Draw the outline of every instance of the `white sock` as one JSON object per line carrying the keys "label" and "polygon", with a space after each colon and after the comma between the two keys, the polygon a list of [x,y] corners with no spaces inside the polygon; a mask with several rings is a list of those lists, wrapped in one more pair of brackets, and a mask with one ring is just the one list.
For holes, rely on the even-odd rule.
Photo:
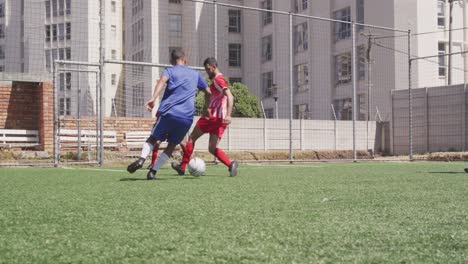
{"label": "white sock", "polygon": [[153,151],[154,147],[155,146],[147,142],[146,141],[143,145],[141,154],[141,158],[146,159],[151,152]]}
{"label": "white sock", "polygon": [[154,170],[156,171],[160,169],[160,167],[161,167],[168,161],[169,157],[166,153],[161,153],[163,154],[159,155],[155,164],[154,166],[153,164],[152,170]]}

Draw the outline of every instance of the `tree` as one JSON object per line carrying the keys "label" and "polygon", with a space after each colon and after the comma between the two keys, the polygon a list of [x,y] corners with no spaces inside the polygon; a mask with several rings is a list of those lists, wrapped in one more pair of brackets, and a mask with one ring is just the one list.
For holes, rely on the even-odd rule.
{"label": "tree", "polygon": [[[257,97],[251,93],[249,91],[247,86],[241,83],[235,83],[233,84],[229,84],[229,88],[234,96],[234,105],[232,113],[232,117],[240,117],[255,118],[259,118],[263,116],[260,107]],[[204,93],[198,92],[196,99],[196,114],[200,115],[202,112],[204,104]]]}

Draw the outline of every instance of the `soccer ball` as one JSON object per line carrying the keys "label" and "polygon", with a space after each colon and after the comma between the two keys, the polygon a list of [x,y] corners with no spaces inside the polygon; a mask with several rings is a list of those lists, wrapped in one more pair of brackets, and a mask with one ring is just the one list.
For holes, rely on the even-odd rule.
{"label": "soccer ball", "polygon": [[191,159],[189,163],[188,164],[188,168],[190,175],[195,176],[203,176],[206,170],[206,165],[204,161],[201,159],[196,157],[192,159]]}

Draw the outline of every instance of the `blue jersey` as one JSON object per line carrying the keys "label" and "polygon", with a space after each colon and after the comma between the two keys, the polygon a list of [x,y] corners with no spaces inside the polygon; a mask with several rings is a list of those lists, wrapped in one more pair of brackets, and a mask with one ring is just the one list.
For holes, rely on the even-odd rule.
{"label": "blue jersey", "polygon": [[161,75],[168,78],[167,86],[160,104],[158,111],[159,116],[167,116],[165,115],[181,118],[193,119],[195,108],[195,97],[197,89],[202,90],[207,89],[207,84],[203,77],[197,71],[182,65],[177,65],[170,68],[166,68]]}

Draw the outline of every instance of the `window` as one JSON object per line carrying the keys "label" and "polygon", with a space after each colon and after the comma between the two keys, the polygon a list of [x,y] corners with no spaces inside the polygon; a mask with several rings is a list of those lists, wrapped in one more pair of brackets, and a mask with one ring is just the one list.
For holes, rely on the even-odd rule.
{"label": "window", "polygon": [[5,70],[5,66],[4,65],[0,65],[0,72],[4,72]]}
{"label": "window", "polygon": [[59,101],[59,114],[62,115],[71,115],[71,99],[69,98],[60,98]]}
{"label": "window", "polygon": [[53,41],[57,41],[57,25],[55,24],[53,25],[52,26],[52,39]]}
{"label": "window", "polygon": [[65,39],[65,24],[61,24],[63,23],[57,25],[58,27],[58,40],[61,41]]}
{"label": "window", "polygon": [[437,12],[438,20],[438,26],[441,27],[445,27],[445,21],[446,5],[445,0],[437,0],[437,8],[438,14]]}
{"label": "window", "polygon": [[302,104],[298,105],[294,105],[294,118],[297,119],[307,119],[308,117],[308,105],[306,104]]}
{"label": "window", "polygon": [[5,26],[4,25],[0,25],[0,39],[3,38],[5,38]]}
{"label": "window", "polygon": [[357,50],[358,62],[358,74],[359,80],[364,80],[366,75],[366,71],[367,55],[367,47],[366,47],[363,45],[359,46],[358,46]]}
{"label": "window", "polygon": [[71,48],[66,48],[65,51],[65,59],[67,60],[71,60]]}
{"label": "window", "polygon": [[117,32],[116,25],[111,25],[111,30],[112,38],[115,39],[117,38]]}
{"label": "window", "polygon": [[64,98],[60,98],[59,101],[59,115],[64,115],[65,113],[65,102]]}
{"label": "window", "polygon": [[169,0],[169,3],[180,4],[181,4],[181,0]]}
{"label": "window", "polygon": [[51,14],[51,12],[50,8],[51,8],[50,4],[50,0],[46,0],[48,1],[45,1],[45,8],[46,14],[46,18],[50,18]]}
{"label": "window", "polygon": [[[270,12],[263,11],[262,14],[263,25],[265,26],[271,23],[272,23],[272,13]],[[272,10],[272,0],[265,0],[261,2],[261,8],[263,9]]]}
{"label": "window", "polygon": [[51,50],[46,50],[45,52],[45,56],[46,68],[50,69],[51,65]]}
{"label": "window", "polygon": [[50,42],[51,38],[51,27],[50,25],[46,25],[45,27],[46,35],[46,42]]}
{"label": "window", "polygon": [[2,45],[0,45],[0,59],[5,59],[5,53],[4,46]]}
{"label": "window", "polygon": [[142,9],[143,11],[143,0],[132,0],[132,15],[134,16],[138,14]]}
{"label": "window", "polygon": [[[349,23],[343,23],[335,22],[335,39],[336,41],[350,38],[351,36],[351,24]],[[351,12],[349,7],[344,9],[334,12],[334,19],[347,22],[351,22]]]}
{"label": "window", "polygon": [[116,85],[117,81],[117,75],[116,74],[112,74],[111,77],[111,85]]}
{"label": "window", "polygon": [[229,19],[229,30],[227,30],[231,33],[240,33],[241,31],[241,11],[239,10],[230,10],[228,11]]}
{"label": "window", "polygon": [[132,25],[132,37],[133,45],[135,46],[143,42],[144,37],[143,32],[144,27],[143,22],[144,22],[143,19],[140,19]]}
{"label": "window", "polygon": [[71,40],[71,23],[66,23],[66,38],[67,40]]}
{"label": "window", "polygon": [[112,50],[111,53],[111,58],[112,60],[116,60],[117,58],[117,51],[116,50]]}
{"label": "window", "polygon": [[272,35],[268,35],[270,36],[263,37],[262,40],[262,62],[264,62],[272,60],[272,49],[273,51],[272,44]]}
{"label": "window", "polygon": [[58,14],[59,16],[63,16],[65,12],[64,0],[58,0],[59,7],[58,8]]}
{"label": "window", "polygon": [[170,37],[181,37],[182,35],[182,16],[180,15],[169,15],[169,33]]}
{"label": "window", "polygon": [[113,1],[111,3],[111,10],[114,14],[116,11],[116,3],[117,2]]}
{"label": "window", "polygon": [[240,67],[241,65],[241,44],[229,44],[229,66],[232,67]]}
{"label": "window", "polygon": [[276,91],[273,91],[273,72],[262,73],[262,87],[263,93],[265,97],[269,97],[276,93]]}
{"label": "window", "polygon": [[350,98],[346,98],[344,99],[334,100],[334,104],[335,114],[337,115],[337,119],[340,120],[352,120],[352,99]]}
{"label": "window", "polygon": [[230,79],[229,77],[229,82],[233,84],[236,83],[242,83],[242,78],[238,77],[231,77]]}
{"label": "window", "polygon": [[301,65],[296,65],[294,68],[294,81],[297,91],[304,91],[308,89],[309,89],[309,72],[308,65],[306,64],[299,64]]}
{"label": "window", "polygon": [[335,66],[336,74],[335,72],[336,78],[336,85],[346,84],[350,82],[352,77],[352,71],[351,54],[349,53],[345,53],[337,56],[335,56]]}
{"label": "window", "polygon": [[[140,84],[133,85],[132,98],[132,102],[134,110],[135,109],[142,109],[143,106],[145,101],[144,96],[144,83],[138,83]],[[143,115],[143,111],[137,111],[134,116],[137,117],[142,117]]]}
{"label": "window", "polygon": [[61,48],[59,50],[58,48],[59,54],[59,60],[64,60],[65,58],[65,49]]}
{"label": "window", "polygon": [[294,27],[294,44],[295,52],[297,53],[305,51],[308,49],[308,26],[307,21],[303,23],[298,25]]}
{"label": "window", "polygon": [[66,87],[67,90],[71,90],[71,84],[72,74],[69,72],[68,71],[65,75]]}
{"label": "window", "polygon": [[4,3],[0,3],[0,17],[5,17],[5,5]]}
{"label": "window", "polygon": [[438,72],[439,77],[445,77],[447,76],[447,72],[446,53],[446,44],[442,42],[439,42],[438,46],[439,62]]}
{"label": "window", "polygon": [[66,14],[69,15],[71,14],[71,0],[66,0]]}
{"label": "window", "polygon": [[65,114],[67,115],[71,115],[71,100],[70,98],[66,98],[65,101]]}
{"label": "window", "polygon": [[60,73],[59,76],[59,89],[60,91],[64,91],[65,85],[65,73]]}
{"label": "window", "polygon": [[[356,1],[357,19],[357,23],[364,24],[365,21],[364,18],[365,11],[364,6],[364,0],[358,0]],[[364,26],[360,25],[357,26],[358,31],[362,31],[364,28]]]}
{"label": "window", "polygon": [[58,15],[58,0],[52,0],[52,13],[54,17],[57,17]]}
{"label": "window", "polygon": [[294,9],[295,13],[296,13],[306,10],[308,7],[308,0],[294,0]]}

